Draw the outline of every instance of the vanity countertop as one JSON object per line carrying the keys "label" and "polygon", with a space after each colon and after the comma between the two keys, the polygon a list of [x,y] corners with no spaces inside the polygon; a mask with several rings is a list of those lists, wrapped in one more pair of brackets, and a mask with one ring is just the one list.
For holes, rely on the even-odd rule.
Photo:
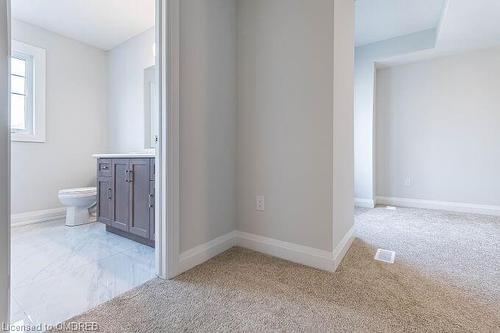
{"label": "vanity countertop", "polygon": [[153,158],[156,156],[155,153],[144,152],[140,152],[138,153],[114,153],[96,154],[92,155],[93,157],[98,159],[99,158]]}

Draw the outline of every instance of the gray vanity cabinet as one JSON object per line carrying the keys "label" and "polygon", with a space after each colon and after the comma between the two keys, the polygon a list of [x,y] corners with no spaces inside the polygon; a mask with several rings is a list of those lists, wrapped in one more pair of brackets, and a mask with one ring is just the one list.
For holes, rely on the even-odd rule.
{"label": "gray vanity cabinet", "polygon": [[155,239],[155,182],[154,180],[150,180],[150,184],[149,188],[150,190],[148,206],[149,206],[149,210],[150,226],[149,225],[150,231],[150,238],[153,242]]}
{"label": "gray vanity cabinet", "polygon": [[129,180],[129,159],[112,159],[112,191],[114,195],[113,204],[113,212],[111,226],[124,231],[129,231],[130,211],[130,202],[131,190]]}
{"label": "gray vanity cabinet", "polygon": [[113,204],[112,197],[112,182],[110,177],[102,177],[98,176],[97,181],[98,193],[97,210],[99,213],[99,221],[107,225],[111,225],[112,221],[112,213],[113,207],[112,202]]}
{"label": "gray vanity cabinet", "polygon": [[[154,181],[150,181],[155,177],[150,173],[154,171],[154,158],[118,158],[105,161],[98,159],[98,221],[106,224],[106,230],[114,233],[154,247]],[[109,165],[109,171],[105,168]]]}
{"label": "gray vanity cabinet", "polygon": [[149,205],[150,185],[150,164],[148,159],[132,159],[130,163],[130,211],[131,217],[129,221],[129,232],[144,238],[150,238],[150,209]]}

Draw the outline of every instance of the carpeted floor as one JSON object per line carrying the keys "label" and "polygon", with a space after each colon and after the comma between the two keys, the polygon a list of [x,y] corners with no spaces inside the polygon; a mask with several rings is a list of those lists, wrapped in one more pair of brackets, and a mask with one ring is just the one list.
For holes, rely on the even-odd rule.
{"label": "carpeted floor", "polygon": [[[500,332],[500,218],[493,217],[401,208],[393,209],[356,210],[356,239],[336,273],[329,273],[313,269],[240,248],[234,248],[170,281],[154,280],[72,320],[98,322],[101,332],[217,332],[221,331],[256,332],[283,331],[336,332]],[[395,264],[386,264],[372,260],[378,247],[397,251]]]}

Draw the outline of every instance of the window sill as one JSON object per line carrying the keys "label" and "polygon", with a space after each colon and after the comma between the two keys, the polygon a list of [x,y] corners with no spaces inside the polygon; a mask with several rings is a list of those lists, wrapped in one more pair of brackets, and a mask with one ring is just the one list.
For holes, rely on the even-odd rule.
{"label": "window sill", "polygon": [[11,141],[14,142],[27,142],[38,143],[42,143],[46,142],[46,140],[45,136],[25,133],[11,133]]}

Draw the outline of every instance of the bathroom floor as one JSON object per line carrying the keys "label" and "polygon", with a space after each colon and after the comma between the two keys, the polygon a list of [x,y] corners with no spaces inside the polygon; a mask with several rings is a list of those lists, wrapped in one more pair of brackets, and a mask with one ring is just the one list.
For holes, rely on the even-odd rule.
{"label": "bathroom floor", "polygon": [[96,223],[74,227],[66,227],[63,220],[12,228],[11,245],[11,279],[12,283],[11,320],[16,326],[45,324],[53,325],[79,314],[119,295],[155,277],[154,249],[110,233],[106,232],[104,224]]}

